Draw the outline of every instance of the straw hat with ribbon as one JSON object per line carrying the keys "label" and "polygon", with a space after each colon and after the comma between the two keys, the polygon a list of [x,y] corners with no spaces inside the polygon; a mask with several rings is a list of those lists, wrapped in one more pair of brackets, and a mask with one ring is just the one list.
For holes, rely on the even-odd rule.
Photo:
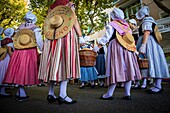
{"label": "straw hat with ribbon", "polygon": [[18,31],[14,37],[14,47],[17,49],[22,49],[36,47],[37,46],[34,32],[31,30],[27,29],[23,29],[19,31]]}
{"label": "straw hat with ribbon", "polygon": [[51,40],[58,39],[64,37],[69,31],[70,33],[70,31],[73,26],[75,22],[76,17],[75,14],[75,13],[70,7],[61,5],[59,6],[58,6],[52,10],[50,11],[45,20],[44,27],[44,34],[46,37],[46,38]]}
{"label": "straw hat with ribbon", "polygon": [[122,37],[116,30],[116,37],[119,43],[125,48],[130,51],[134,51],[132,52],[136,51],[136,47],[134,38],[130,32],[129,34],[130,27],[127,27],[129,28],[125,30],[122,26],[121,24],[117,22],[117,24],[121,27],[123,31],[125,31],[125,33]]}

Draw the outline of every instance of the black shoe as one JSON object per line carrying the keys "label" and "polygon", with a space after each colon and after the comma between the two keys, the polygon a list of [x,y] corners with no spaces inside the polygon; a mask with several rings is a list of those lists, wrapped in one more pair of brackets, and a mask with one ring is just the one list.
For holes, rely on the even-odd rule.
{"label": "black shoe", "polygon": [[57,101],[57,98],[53,97],[55,96],[49,95],[47,97],[47,101],[50,103]]}
{"label": "black shoe", "polygon": [[131,100],[131,96],[124,96],[123,99],[126,100]]}
{"label": "black shoe", "polygon": [[85,88],[84,84],[83,86],[80,86],[79,89],[84,89]]}
{"label": "black shoe", "polygon": [[105,100],[113,100],[115,98],[113,96],[107,97],[109,98],[104,98],[103,95],[98,99]]}
{"label": "black shoe", "polygon": [[153,87],[159,89],[157,92],[151,90],[146,93],[148,94],[159,94],[163,92],[164,90],[159,88],[155,86]]}
{"label": "black shoe", "polygon": [[19,97],[17,98],[19,102],[20,101],[24,101],[28,99],[29,97],[30,96],[26,96],[24,97]]}
{"label": "black shoe", "polygon": [[76,100],[71,100],[73,101],[69,102],[65,100],[67,97],[67,96],[64,98],[63,98],[59,96],[57,100],[58,100],[59,105],[63,104],[61,103],[69,104],[73,104],[77,102]]}

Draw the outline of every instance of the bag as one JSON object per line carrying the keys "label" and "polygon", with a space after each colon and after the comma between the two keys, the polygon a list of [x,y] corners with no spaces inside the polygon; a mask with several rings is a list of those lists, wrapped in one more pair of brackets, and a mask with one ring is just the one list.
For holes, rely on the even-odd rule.
{"label": "bag", "polygon": [[162,37],[161,32],[160,34],[157,24],[154,28],[154,33],[157,41],[159,44],[162,40]]}
{"label": "bag", "polygon": [[142,55],[144,55],[144,59],[143,59],[138,56],[138,60],[139,68],[142,69],[148,69],[149,67],[149,65],[148,60],[144,54]]}

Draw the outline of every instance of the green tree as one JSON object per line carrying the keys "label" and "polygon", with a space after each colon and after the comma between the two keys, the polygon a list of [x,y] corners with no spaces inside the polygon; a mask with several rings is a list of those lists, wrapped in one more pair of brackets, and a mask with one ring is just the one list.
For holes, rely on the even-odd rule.
{"label": "green tree", "polygon": [[0,0],[0,26],[5,27],[3,28],[12,27],[17,27],[23,20],[23,18],[24,16],[27,11],[26,7],[27,3],[23,0]]}
{"label": "green tree", "polygon": [[[105,24],[106,18],[107,20],[105,12],[102,11],[105,10],[105,9],[113,7],[113,0],[69,0],[75,3],[76,9],[75,11],[80,24],[82,31],[83,29],[84,34],[88,35],[96,31],[102,30]],[[50,5],[50,4],[54,2],[56,0],[30,0],[31,4],[30,6],[30,10],[31,10],[35,13],[38,18],[38,22],[37,23],[41,26],[42,26],[45,18],[47,14],[48,8]]]}

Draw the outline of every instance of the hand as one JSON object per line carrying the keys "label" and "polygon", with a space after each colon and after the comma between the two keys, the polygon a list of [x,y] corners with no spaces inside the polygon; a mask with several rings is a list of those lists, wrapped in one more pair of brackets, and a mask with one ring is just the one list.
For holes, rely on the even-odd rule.
{"label": "hand", "polygon": [[140,48],[139,47],[139,52],[142,53],[146,53],[146,44],[142,44]]}
{"label": "hand", "polygon": [[85,43],[85,41],[83,37],[81,37],[83,36],[79,37],[79,43],[81,44]]}

